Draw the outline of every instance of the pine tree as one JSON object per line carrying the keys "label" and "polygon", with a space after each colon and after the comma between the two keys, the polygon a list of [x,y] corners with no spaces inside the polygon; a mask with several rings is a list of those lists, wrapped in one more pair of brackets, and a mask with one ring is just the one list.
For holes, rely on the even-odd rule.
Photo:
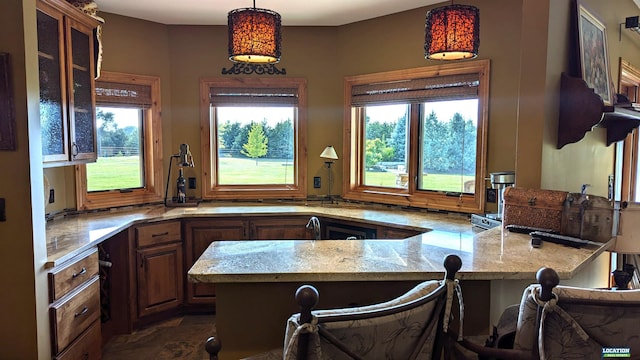
{"label": "pine tree", "polygon": [[258,164],[257,159],[266,155],[268,150],[268,139],[265,135],[261,124],[256,123],[252,123],[252,125],[248,135],[247,143],[244,144],[241,153],[248,157],[256,159],[256,167]]}

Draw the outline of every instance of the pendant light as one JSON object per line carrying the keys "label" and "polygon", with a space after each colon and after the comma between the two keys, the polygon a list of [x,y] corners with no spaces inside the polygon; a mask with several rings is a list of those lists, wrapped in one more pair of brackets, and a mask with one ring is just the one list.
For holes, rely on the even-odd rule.
{"label": "pendant light", "polygon": [[427,13],[425,25],[425,58],[435,60],[454,60],[471,59],[477,57],[479,46],[479,9],[473,6],[461,5],[455,5],[451,5],[437,8],[431,10]]}
{"label": "pendant light", "polygon": [[253,4],[253,8],[244,8],[232,10],[228,14],[228,34],[229,40],[228,45],[229,59],[234,62],[239,63],[261,64],[276,63],[280,61],[281,51],[281,18],[279,14],[271,10],[256,8],[254,0]]}

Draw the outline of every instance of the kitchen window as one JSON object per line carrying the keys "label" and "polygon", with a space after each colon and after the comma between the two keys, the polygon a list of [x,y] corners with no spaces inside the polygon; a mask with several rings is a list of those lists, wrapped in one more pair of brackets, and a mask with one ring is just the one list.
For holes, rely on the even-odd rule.
{"label": "kitchen window", "polygon": [[96,120],[98,151],[96,162],[76,166],[77,209],[92,209],[155,202],[162,200],[162,154],[160,104],[160,83],[158,77],[116,73],[103,71],[96,83]]}
{"label": "kitchen window", "polygon": [[489,77],[489,60],[476,61],[348,77],[345,80],[345,92],[347,100],[345,104],[345,180],[343,195],[345,199],[465,212],[483,212],[484,200]]}
{"label": "kitchen window", "polygon": [[[613,198],[617,201],[640,202],[640,162],[638,159],[640,156],[640,141],[639,128],[635,128],[632,132],[627,135],[625,139],[616,143],[615,153],[614,188]],[[634,105],[640,101],[640,69],[632,65],[627,61],[621,58],[619,62],[620,68],[620,75],[618,87],[618,93],[624,95]],[[634,255],[618,253],[613,259],[611,270],[621,269],[621,264],[625,264],[629,263],[635,265],[635,274],[630,284],[634,289],[638,286],[640,259],[640,255]]]}
{"label": "kitchen window", "polygon": [[[639,179],[640,169],[640,163],[638,160],[640,153],[640,138],[637,127],[623,140],[616,144],[616,152],[615,175],[616,182],[614,199],[623,201],[640,202],[640,183]],[[640,78],[640,69],[634,67],[627,61],[620,59],[620,68],[619,93],[627,97],[631,103],[637,104],[639,100]]]}
{"label": "kitchen window", "polygon": [[211,78],[201,80],[202,116],[201,120],[202,134],[202,148],[204,189],[203,198],[208,199],[306,198],[306,185],[304,181],[306,172],[306,80],[293,78],[268,79],[246,78]]}

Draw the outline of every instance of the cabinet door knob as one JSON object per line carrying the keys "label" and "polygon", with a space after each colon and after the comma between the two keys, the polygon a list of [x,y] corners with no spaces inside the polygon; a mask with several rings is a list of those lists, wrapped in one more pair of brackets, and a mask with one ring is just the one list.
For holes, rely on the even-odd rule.
{"label": "cabinet door knob", "polygon": [[74,142],[72,144],[72,155],[74,158],[78,155],[79,151],[79,149],[78,145]]}

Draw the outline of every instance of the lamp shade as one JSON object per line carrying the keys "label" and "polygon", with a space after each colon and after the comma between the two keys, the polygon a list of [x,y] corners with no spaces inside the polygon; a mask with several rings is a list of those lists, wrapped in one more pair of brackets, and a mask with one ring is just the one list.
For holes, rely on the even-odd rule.
{"label": "lamp shade", "polygon": [[228,46],[229,58],[231,61],[244,63],[275,63],[279,62],[281,54],[281,16],[272,10],[255,8],[245,8],[232,10],[228,14]]}
{"label": "lamp shade", "polygon": [[425,25],[425,58],[436,60],[452,60],[471,59],[477,56],[480,42],[479,37],[479,9],[473,6],[461,5],[451,5],[432,9],[427,14]]}
{"label": "lamp shade", "polygon": [[333,146],[327,146],[323,151],[320,156],[322,158],[326,159],[337,160],[338,158],[337,154]]}
{"label": "lamp shade", "polygon": [[616,237],[615,247],[611,250],[623,254],[640,254],[640,203],[628,203],[626,207],[620,210],[618,229],[618,234]]}

